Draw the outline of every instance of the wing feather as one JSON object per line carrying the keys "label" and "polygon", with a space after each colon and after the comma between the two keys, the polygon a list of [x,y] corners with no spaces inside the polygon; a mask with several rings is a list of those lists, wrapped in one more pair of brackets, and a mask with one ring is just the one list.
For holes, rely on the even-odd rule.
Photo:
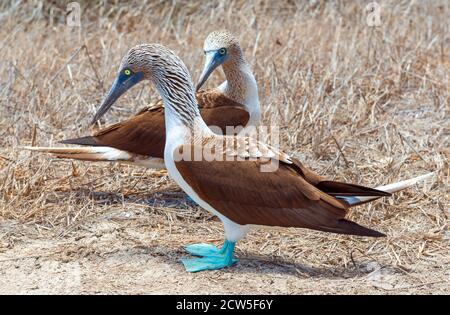
{"label": "wing feather", "polygon": [[[262,159],[237,160],[209,161],[204,159],[200,161],[189,161],[183,160],[175,162],[176,167],[183,178],[199,196],[220,213],[239,224],[250,224],[289,227],[300,227],[338,233],[371,236],[382,236],[382,234],[344,219],[348,210],[348,205],[322,191],[307,181],[303,174],[299,172],[295,164],[280,161],[279,168],[273,172],[261,172]],[[176,149],[182,151],[182,146]]]}
{"label": "wing feather", "polygon": [[[163,158],[165,141],[165,131],[164,108],[162,102],[160,100],[151,106],[143,109],[136,115],[122,122],[117,123],[100,130],[92,136],[66,140],[61,143],[94,146],[106,146],[129,152],[133,154],[146,155],[158,158]],[[249,119],[249,113],[245,110],[244,106],[228,98],[221,93],[215,90],[198,92],[197,97],[202,117],[209,126],[217,126],[225,134],[227,126],[245,126]]]}

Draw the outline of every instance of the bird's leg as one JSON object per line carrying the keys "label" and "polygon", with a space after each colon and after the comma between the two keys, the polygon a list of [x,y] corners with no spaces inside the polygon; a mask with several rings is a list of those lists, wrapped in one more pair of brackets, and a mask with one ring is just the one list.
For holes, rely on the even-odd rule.
{"label": "bird's leg", "polygon": [[[233,258],[233,255],[235,246],[235,242],[231,242],[226,239],[221,249],[218,249],[214,246],[206,244],[199,244],[189,245],[191,246],[206,245],[204,249],[210,249],[211,254],[207,255],[201,255],[200,254],[201,258],[188,259],[182,259],[183,264],[188,272],[196,272],[206,270],[215,270],[224,268],[232,265],[237,262],[237,259]],[[211,248],[214,247],[215,251]],[[208,253],[208,250],[204,251]]]}

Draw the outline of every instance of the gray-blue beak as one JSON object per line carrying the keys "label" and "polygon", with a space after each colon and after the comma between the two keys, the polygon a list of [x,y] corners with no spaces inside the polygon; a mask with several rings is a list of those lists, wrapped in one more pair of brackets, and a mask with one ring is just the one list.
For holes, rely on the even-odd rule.
{"label": "gray-blue beak", "polygon": [[143,79],[143,72],[139,72],[133,74],[126,78],[123,74],[118,75],[113,84],[109,92],[96,113],[91,123],[92,124],[96,123],[110,108],[122,94],[123,94],[129,89],[138,83]]}
{"label": "gray-blue beak", "polygon": [[205,58],[205,63],[204,68],[200,77],[198,83],[196,87],[196,91],[198,91],[203,85],[207,80],[213,71],[219,66],[223,63],[224,59],[218,56],[218,55],[217,51],[211,51],[206,53]]}

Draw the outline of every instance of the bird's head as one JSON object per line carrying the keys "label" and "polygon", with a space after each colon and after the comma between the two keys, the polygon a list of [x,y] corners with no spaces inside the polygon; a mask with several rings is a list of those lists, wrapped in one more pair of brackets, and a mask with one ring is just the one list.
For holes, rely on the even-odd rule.
{"label": "bird's head", "polygon": [[114,82],[103,102],[92,120],[92,124],[96,122],[106,113],[122,94],[143,80],[153,80],[166,77],[161,73],[169,71],[178,72],[183,71],[182,75],[190,77],[184,65],[173,52],[161,45],[157,44],[143,44],[131,48],[123,58]]}
{"label": "bird's head", "polygon": [[205,61],[203,70],[196,87],[197,92],[207,80],[210,75],[218,66],[227,64],[233,61],[237,58],[242,58],[242,51],[239,42],[233,34],[225,30],[220,31],[215,31],[209,34],[205,40],[204,45]]}

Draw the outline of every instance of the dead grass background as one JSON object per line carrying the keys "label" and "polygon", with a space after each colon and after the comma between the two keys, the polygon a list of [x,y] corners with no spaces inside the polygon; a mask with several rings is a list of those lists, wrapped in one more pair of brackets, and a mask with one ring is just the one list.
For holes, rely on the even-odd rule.
{"label": "dead grass background", "polygon": [[[105,257],[120,250],[144,248],[148,257],[168,256],[169,266],[193,284],[199,282],[206,293],[449,293],[450,262],[448,221],[449,199],[449,171],[450,29],[449,25],[450,7],[448,1],[382,1],[382,25],[373,29],[366,25],[365,1],[350,3],[346,1],[198,1],[103,1],[99,3],[80,1],[82,8],[81,31],[67,29],[64,20],[66,3],[62,1],[11,1],[0,3],[0,267],[5,271],[30,259],[52,259],[62,263]],[[133,45],[144,42],[160,42],[177,52],[191,71],[194,79],[198,78],[203,62],[202,43],[208,32],[223,28],[231,29],[239,38],[258,81],[265,124],[279,124],[282,132],[282,148],[300,158],[313,169],[332,178],[374,186],[412,177],[434,170],[437,174],[432,180],[387,199],[353,209],[350,218],[388,234],[386,239],[356,238],[296,229],[254,231],[238,245],[238,256],[244,258],[239,267],[224,271],[185,276],[177,261],[183,254],[181,247],[185,243],[209,240],[218,242],[222,236],[222,225],[204,211],[190,204],[165,173],[126,166],[53,160],[46,156],[17,151],[17,145],[48,145],[65,138],[88,134],[90,119],[112,81],[122,55]],[[157,97],[154,90],[143,84],[128,93],[106,117],[107,124],[123,119]],[[82,292],[198,292],[179,283],[162,291],[149,287],[140,290],[108,284],[108,279],[91,277],[86,273],[82,278]],[[4,291],[8,292],[58,292],[58,288],[42,286],[42,281],[30,287],[11,286],[11,279],[3,278]],[[218,71],[207,84],[212,88],[224,79]],[[100,243],[83,240],[108,234],[116,235]],[[290,281],[280,284],[272,282],[281,277]],[[126,278],[126,267],[115,271]],[[134,261],[131,251],[123,263]],[[28,271],[30,278],[36,268],[33,264]],[[164,274],[158,277],[164,283]]]}

